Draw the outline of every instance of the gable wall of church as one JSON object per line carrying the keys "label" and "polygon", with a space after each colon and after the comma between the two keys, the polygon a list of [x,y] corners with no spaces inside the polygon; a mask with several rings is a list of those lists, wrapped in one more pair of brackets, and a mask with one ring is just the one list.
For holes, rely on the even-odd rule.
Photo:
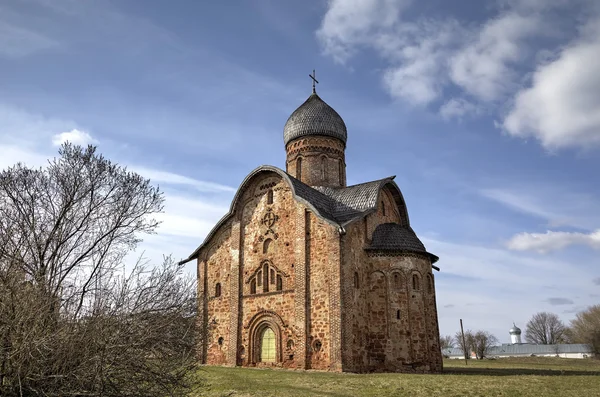
{"label": "gable wall of church", "polygon": [[371,240],[372,234],[377,226],[383,223],[398,223],[402,224],[400,211],[388,189],[382,189],[379,200],[377,204],[377,210],[363,219],[363,223],[366,225],[365,230],[367,242]]}

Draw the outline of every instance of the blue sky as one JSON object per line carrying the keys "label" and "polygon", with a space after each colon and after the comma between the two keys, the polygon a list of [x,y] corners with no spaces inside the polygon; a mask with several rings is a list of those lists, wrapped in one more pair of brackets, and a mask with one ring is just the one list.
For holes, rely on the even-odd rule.
{"label": "blue sky", "polygon": [[96,144],[105,155],[151,178],[165,190],[167,201],[158,235],[147,237],[139,249],[156,261],[164,254],[186,257],[227,210],[236,188],[248,172],[263,163],[284,167],[283,126],[288,116],[311,92],[310,71],[317,69],[319,95],[338,111],[348,126],[347,169],[349,185],[393,175],[406,198],[412,226],[430,251],[440,256],[437,284],[441,334],[454,334],[462,317],[467,328],[489,330],[506,343],[513,320],[522,328],[535,311],[552,311],[568,322],[576,311],[600,301],[600,183],[600,7],[592,0],[500,0],[494,1],[388,0],[164,2],[160,1],[3,0],[0,4],[0,166],[4,168],[19,161],[41,166],[63,140]]}

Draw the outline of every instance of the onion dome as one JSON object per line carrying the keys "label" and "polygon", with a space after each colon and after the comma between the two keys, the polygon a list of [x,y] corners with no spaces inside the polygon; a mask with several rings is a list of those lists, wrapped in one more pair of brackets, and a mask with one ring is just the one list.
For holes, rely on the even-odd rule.
{"label": "onion dome", "polygon": [[308,136],[325,136],[337,138],[342,141],[345,146],[347,139],[347,130],[344,122],[338,113],[324,101],[313,91],[309,98],[291,114],[284,127],[284,143],[286,145],[293,140]]}
{"label": "onion dome", "polygon": [[512,335],[521,335],[521,329],[519,328],[513,323],[513,328],[510,329],[509,332]]}

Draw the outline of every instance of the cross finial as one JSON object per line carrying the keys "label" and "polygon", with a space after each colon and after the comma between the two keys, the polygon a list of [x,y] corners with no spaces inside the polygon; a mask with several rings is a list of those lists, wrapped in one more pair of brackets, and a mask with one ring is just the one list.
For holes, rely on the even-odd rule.
{"label": "cross finial", "polygon": [[316,74],[314,68],[312,74],[313,75],[309,74],[309,77],[313,80],[312,85],[313,94],[314,93],[316,93],[316,88],[315,83],[319,83],[316,79]]}

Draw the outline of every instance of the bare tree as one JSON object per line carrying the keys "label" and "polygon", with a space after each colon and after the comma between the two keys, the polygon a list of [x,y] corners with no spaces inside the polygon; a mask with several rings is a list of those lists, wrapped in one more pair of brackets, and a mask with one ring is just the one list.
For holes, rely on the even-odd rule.
{"label": "bare tree", "polygon": [[454,337],[454,341],[456,342],[457,347],[461,349],[465,355],[466,358],[470,358],[471,352],[474,348],[473,343],[473,338],[474,334],[470,329],[464,332],[465,339],[463,344],[463,339],[461,331],[457,331]]}
{"label": "bare tree", "polygon": [[454,338],[450,335],[443,335],[445,336],[440,336],[440,347],[442,350],[454,347]]}
{"label": "bare tree", "polygon": [[588,344],[591,348],[593,353],[596,357],[600,357],[600,305],[589,306],[586,310],[578,312],[575,319],[571,320],[569,331],[569,335],[573,343],[583,343]]}
{"label": "bare tree", "polygon": [[498,344],[498,339],[492,334],[486,331],[481,331],[481,330],[472,335],[472,346],[478,360],[479,359],[483,359],[488,355],[491,348]]}
{"label": "bare tree", "polygon": [[543,344],[556,344],[564,341],[566,327],[556,314],[545,312],[539,312],[532,316],[532,317],[526,325],[525,339],[530,343]]}
{"label": "bare tree", "polygon": [[140,260],[126,276],[122,271],[123,258],[140,242],[140,234],[153,233],[159,223],[152,217],[163,209],[163,194],[147,180],[107,160],[92,145],[86,148],[65,144],[59,150],[60,157],[50,161],[46,168],[34,169],[18,164],[0,173],[0,396],[182,396],[189,391],[190,372],[194,364],[194,333],[195,293],[194,280],[183,276],[181,267],[168,257],[160,267],[151,268]]}

